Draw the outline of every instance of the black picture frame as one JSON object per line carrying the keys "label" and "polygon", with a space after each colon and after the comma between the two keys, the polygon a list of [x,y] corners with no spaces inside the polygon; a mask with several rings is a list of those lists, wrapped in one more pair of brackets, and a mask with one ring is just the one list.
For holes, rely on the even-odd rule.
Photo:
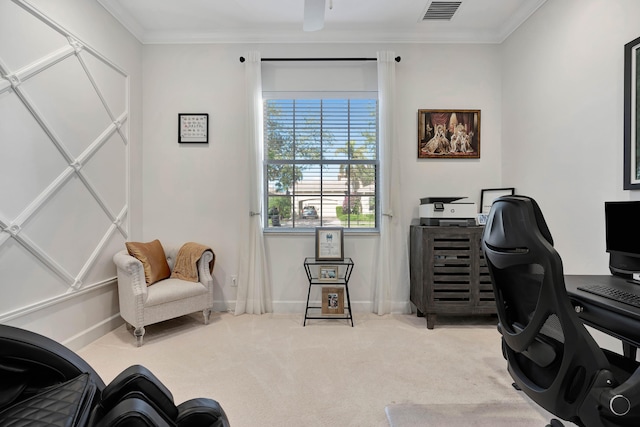
{"label": "black picture frame", "polygon": [[209,143],[209,117],[208,113],[178,113],[178,143]]}
{"label": "black picture frame", "polygon": [[344,261],[344,227],[316,227],[315,232],[315,259],[321,261]]}
{"label": "black picture frame", "polygon": [[482,189],[481,193],[480,214],[489,214],[491,206],[494,200],[500,197],[515,194],[515,188],[494,188],[490,189]]}
{"label": "black picture frame", "polygon": [[623,188],[626,190],[636,190],[640,189],[640,80],[640,69],[638,65],[640,57],[640,37],[624,45],[624,179]]}

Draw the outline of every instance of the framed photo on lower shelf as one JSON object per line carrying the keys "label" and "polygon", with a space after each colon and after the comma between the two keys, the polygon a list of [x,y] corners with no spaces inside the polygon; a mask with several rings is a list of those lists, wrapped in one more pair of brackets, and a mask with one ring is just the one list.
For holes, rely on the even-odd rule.
{"label": "framed photo on lower shelf", "polygon": [[322,315],[331,315],[333,314],[338,315],[344,314],[344,288],[340,287],[322,287]]}

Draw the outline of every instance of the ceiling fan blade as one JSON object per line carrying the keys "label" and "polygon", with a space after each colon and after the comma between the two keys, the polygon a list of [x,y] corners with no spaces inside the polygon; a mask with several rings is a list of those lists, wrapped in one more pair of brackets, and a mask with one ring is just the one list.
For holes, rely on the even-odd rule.
{"label": "ceiling fan blade", "polygon": [[325,8],[326,0],[305,0],[304,9],[304,14],[303,31],[316,31],[322,29],[324,26]]}

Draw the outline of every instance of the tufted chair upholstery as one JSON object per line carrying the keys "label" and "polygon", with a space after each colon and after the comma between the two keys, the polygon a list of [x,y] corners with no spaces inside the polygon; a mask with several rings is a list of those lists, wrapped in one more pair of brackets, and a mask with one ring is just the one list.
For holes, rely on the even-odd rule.
{"label": "tufted chair upholstery", "polygon": [[130,427],[138,426],[159,427],[229,427],[228,419],[219,402],[208,398],[195,398],[176,404],[170,391],[151,371],[140,365],[133,365],[123,371],[107,385],[86,361],[64,346],[44,336],[19,328],[0,324],[0,426],[23,427]]}
{"label": "tufted chair upholstery", "polygon": [[[134,329],[137,345],[142,346],[145,332],[145,326],[199,311],[203,311],[204,323],[208,324],[211,310],[213,306],[213,280],[208,264],[214,259],[214,253],[210,250],[205,251],[197,264],[199,282],[193,282],[172,278],[165,279],[148,286],[146,285],[143,265],[139,260],[128,254],[127,250],[122,250],[114,255],[113,260],[117,269],[120,316]],[[163,245],[169,268],[173,269],[180,246]]]}

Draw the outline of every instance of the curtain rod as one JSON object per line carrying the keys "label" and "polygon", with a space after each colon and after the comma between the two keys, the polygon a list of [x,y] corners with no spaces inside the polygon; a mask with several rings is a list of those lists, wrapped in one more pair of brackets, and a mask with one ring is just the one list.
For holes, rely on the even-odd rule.
{"label": "curtain rod", "polygon": [[[286,61],[377,61],[377,58],[262,58],[261,61],[279,62]],[[396,62],[400,62],[402,57],[398,56],[394,58]],[[241,63],[245,62],[245,58],[241,56],[239,59]]]}

